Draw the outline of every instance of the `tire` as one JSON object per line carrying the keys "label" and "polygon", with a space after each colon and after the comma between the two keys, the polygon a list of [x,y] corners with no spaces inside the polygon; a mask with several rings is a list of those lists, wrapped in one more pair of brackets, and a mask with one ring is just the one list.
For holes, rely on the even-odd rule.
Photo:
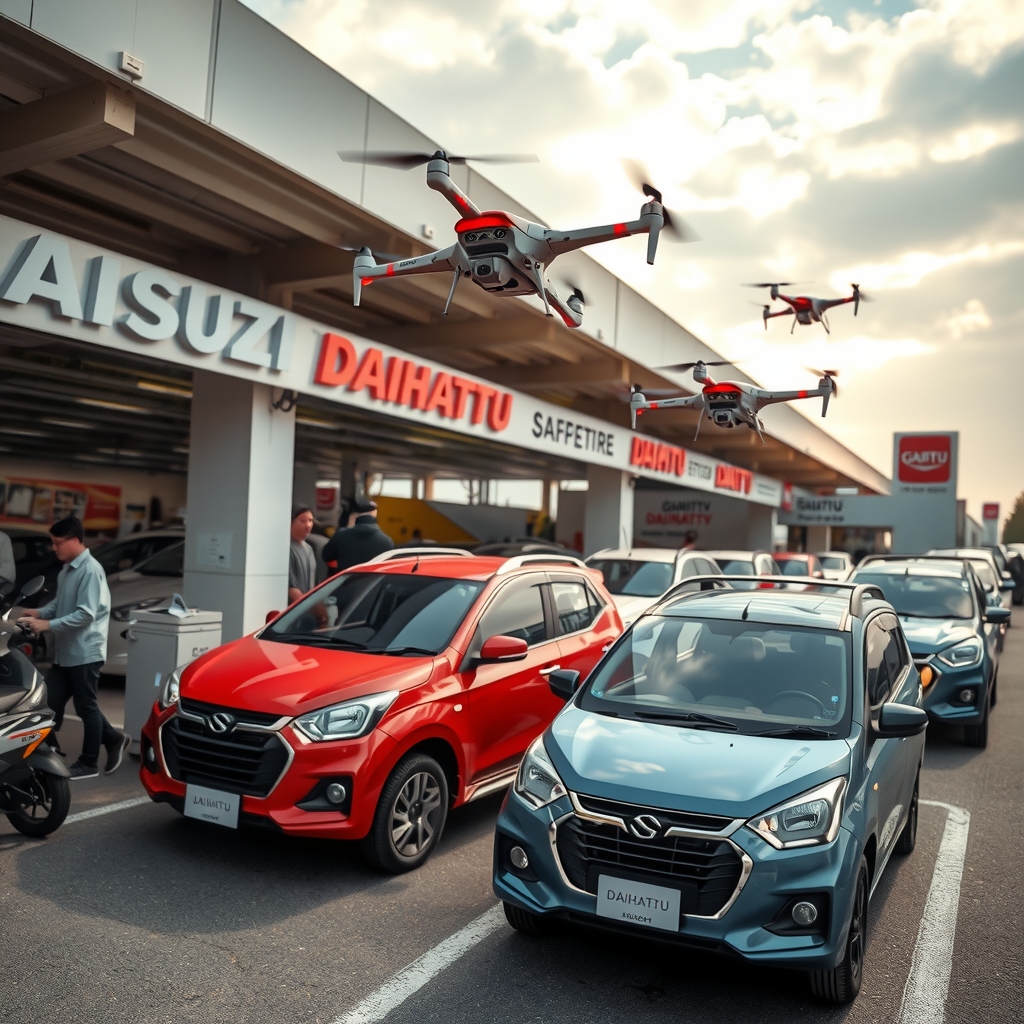
{"label": "tire", "polygon": [[449,805],[448,785],[444,771],[434,759],[422,754],[409,754],[395,767],[384,786],[376,810],[370,832],[362,844],[363,856],[371,866],[390,874],[398,874],[415,869],[426,861],[436,846],[443,830]]}
{"label": "tire", "polygon": [[33,770],[31,779],[18,788],[37,796],[37,802],[30,808],[23,805],[6,815],[12,826],[24,835],[38,838],[45,837],[57,829],[64,821],[70,809],[70,786],[66,778]]}
{"label": "tire", "polygon": [[536,937],[546,934],[548,930],[547,923],[543,917],[520,908],[508,902],[503,902],[504,913],[507,921],[512,928],[525,935]]}
{"label": "tire", "polygon": [[858,871],[854,901],[848,926],[843,958],[837,966],[830,970],[810,972],[809,979],[812,993],[821,999],[834,1004],[844,1004],[852,1002],[857,996],[861,988],[866,944],[868,903],[868,867],[866,859],[862,854]]}
{"label": "tire", "polygon": [[918,773],[908,814],[907,820],[894,848],[895,853],[906,856],[912,853],[915,847],[918,821],[919,791],[919,773]]}
{"label": "tire", "polygon": [[979,749],[987,748],[988,743],[989,721],[991,705],[991,699],[989,699],[984,716],[981,722],[977,724],[964,726],[964,742],[966,746]]}

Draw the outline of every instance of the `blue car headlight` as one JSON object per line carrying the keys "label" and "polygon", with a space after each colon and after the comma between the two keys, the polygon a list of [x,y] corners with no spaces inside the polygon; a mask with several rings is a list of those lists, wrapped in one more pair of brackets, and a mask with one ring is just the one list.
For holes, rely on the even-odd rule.
{"label": "blue car headlight", "polygon": [[566,795],[566,789],[555,768],[545,750],[542,737],[538,737],[528,749],[521,762],[514,785],[515,793],[533,808],[541,808]]}
{"label": "blue car headlight", "polygon": [[399,695],[399,691],[387,691],[381,693],[340,703],[297,717],[292,724],[311,741],[317,742],[361,737],[372,731]]}
{"label": "blue car headlight", "polygon": [[777,849],[826,844],[833,841],[838,831],[842,816],[842,808],[847,782],[846,777],[840,777],[808,791],[749,820],[745,825]]}
{"label": "blue car headlight", "polygon": [[982,643],[976,638],[969,638],[943,651],[937,655],[938,659],[952,668],[958,669],[973,667],[981,661],[983,650]]}

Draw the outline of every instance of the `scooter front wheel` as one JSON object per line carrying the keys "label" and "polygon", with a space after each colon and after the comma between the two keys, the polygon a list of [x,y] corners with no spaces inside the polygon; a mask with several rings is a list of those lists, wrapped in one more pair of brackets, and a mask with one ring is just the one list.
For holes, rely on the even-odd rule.
{"label": "scooter front wheel", "polygon": [[30,778],[15,786],[8,786],[6,794],[8,806],[13,806],[13,810],[7,811],[7,818],[18,831],[25,835],[33,837],[43,837],[53,832],[63,823],[69,812],[71,799],[69,781],[65,778],[33,770]]}

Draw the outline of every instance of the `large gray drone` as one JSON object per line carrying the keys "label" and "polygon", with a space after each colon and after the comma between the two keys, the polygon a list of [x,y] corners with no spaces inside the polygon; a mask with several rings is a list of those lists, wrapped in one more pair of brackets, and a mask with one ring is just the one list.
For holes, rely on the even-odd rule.
{"label": "large gray drone", "polygon": [[696,395],[650,401],[638,390],[634,389],[630,397],[631,422],[635,429],[637,416],[647,409],[674,408],[693,408],[702,410],[694,440],[698,436],[704,416],[717,426],[731,429],[742,424],[756,431],[764,444],[763,426],[758,414],[766,405],[822,396],[822,418],[826,415],[830,397],[838,391],[833,378],[839,374],[836,370],[811,371],[821,376],[818,388],[789,391],[768,391],[747,383],[737,382],[716,383],[707,372],[707,366],[731,365],[727,362],[707,362],[699,361],[666,366],[659,369],[681,372],[692,367],[694,380],[703,387]]}
{"label": "large gray drone", "polygon": [[377,279],[438,272],[451,273],[451,284],[444,310],[446,316],[459,280],[466,277],[491,294],[518,296],[539,294],[549,317],[554,307],[569,329],[581,326],[585,299],[579,288],[572,288],[572,294],[563,299],[547,277],[547,267],[559,255],[593,244],[636,234],[648,233],[647,262],[653,264],[662,229],[674,231],[683,241],[692,237],[680,220],[677,225],[663,205],[661,192],[645,182],[640,187],[649,200],[642,205],[639,220],[567,231],[551,229],[501,211],[481,211],[450,177],[450,165],[470,161],[500,163],[536,161],[536,157],[522,156],[453,157],[440,150],[432,154],[399,152],[338,153],[343,160],[406,170],[426,163],[426,186],[441,193],[461,215],[454,228],[459,240],[449,247],[425,255],[378,264],[370,248],[360,248],[353,266],[353,301],[358,307],[362,289]]}

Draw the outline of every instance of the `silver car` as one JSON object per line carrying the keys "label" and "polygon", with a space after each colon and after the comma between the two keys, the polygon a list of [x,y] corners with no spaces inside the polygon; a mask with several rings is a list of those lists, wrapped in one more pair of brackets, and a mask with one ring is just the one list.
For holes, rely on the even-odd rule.
{"label": "silver car", "polygon": [[180,539],[132,568],[111,574],[108,578],[111,600],[111,610],[107,650],[107,660],[102,669],[104,673],[122,676],[126,675],[128,643],[125,634],[135,613],[167,602],[176,592],[181,593],[183,586],[184,540]]}

